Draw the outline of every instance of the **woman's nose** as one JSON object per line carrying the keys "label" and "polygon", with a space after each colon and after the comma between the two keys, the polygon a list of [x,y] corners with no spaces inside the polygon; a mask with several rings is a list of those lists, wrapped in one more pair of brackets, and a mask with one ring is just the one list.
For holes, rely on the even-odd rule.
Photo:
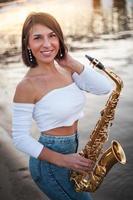
{"label": "woman's nose", "polygon": [[44,38],[43,44],[44,45],[42,46],[47,48],[51,46],[50,40],[48,38]]}

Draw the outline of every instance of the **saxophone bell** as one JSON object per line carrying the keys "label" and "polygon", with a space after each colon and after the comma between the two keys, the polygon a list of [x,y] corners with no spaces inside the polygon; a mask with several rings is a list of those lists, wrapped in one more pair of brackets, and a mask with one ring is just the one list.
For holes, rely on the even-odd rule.
{"label": "saxophone bell", "polygon": [[118,141],[114,140],[112,141],[112,145],[111,145],[113,153],[116,159],[119,163],[124,164],[126,163],[126,156],[123,149],[121,145]]}
{"label": "saxophone bell", "polygon": [[100,159],[97,163],[94,169],[93,173],[90,174],[90,176],[86,175],[82,180],[80,184],[79,186],[78,184],[78,191],[95,192],[100,186],[103,181],[104,178],[110,170],[116,163],[125,164],[126,162],[126,157],[123,149],[121,145],[118,141],[114,140],[113,140],[111,144],[111,147],[106,150],[103,154]]}
{"label": "saxophone bell", "polygon": [[106,150],[103,154],[98,162],[95,167],[91,181],[88,180],[88,182],[86,186],[86,191],[91,192],[95,192],[100,186],[103,181],[104,177],[105,177],[113,166],[118,163],[123,164],[127,163],[126,162],[126,157],[123,149],[121,145],[118,141],[114,140],[111,143],[111,147]]}

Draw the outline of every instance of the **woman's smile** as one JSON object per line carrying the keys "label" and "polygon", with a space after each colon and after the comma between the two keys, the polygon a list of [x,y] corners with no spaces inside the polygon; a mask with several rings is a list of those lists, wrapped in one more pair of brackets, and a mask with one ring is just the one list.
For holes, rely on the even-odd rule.
{"label": "woman's smile", "polygon": [[44,56],[51,56],[51,54],[52,54],[54,50],[44,50],[39,52]]}

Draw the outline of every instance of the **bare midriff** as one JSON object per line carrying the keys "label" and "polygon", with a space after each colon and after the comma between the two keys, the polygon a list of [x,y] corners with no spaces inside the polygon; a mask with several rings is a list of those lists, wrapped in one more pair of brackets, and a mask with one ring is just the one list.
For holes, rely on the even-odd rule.
{"label": "bare midriff", "polygon": [[78,124],[78,120],[74,122],[73,125],[69,126],[65,126],[52,129],[47,131],[41,132],[43,136],[43,134],[58,136],[66,136],[71,135],[75,133],[76,133]]}

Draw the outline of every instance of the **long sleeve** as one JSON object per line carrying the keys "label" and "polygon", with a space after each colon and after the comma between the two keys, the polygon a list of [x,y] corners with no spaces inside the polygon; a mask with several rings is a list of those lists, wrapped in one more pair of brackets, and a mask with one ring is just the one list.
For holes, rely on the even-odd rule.
{"label": "long sleeve", "polygon": [[110,92],[112,88],[112,86],[110,82],[106,77],[89,66],[84,66],[84,67],[83,71],[79,74],[75,72],[72,75],[72,77],[74,81],[80,89],[84,90],[91,93],[98,95],[106,94]]}
{"label": "long sleeve", "polygon": [[43,145],[40,143],[30,135],[30,131],[32,123],[32,115],[34,107],[34,104],[17,103],[13,103],[12,118],[12,134],[13,142],[16,148],[21,151],[27,154],[36,158],[38,157],[43,148]]}

